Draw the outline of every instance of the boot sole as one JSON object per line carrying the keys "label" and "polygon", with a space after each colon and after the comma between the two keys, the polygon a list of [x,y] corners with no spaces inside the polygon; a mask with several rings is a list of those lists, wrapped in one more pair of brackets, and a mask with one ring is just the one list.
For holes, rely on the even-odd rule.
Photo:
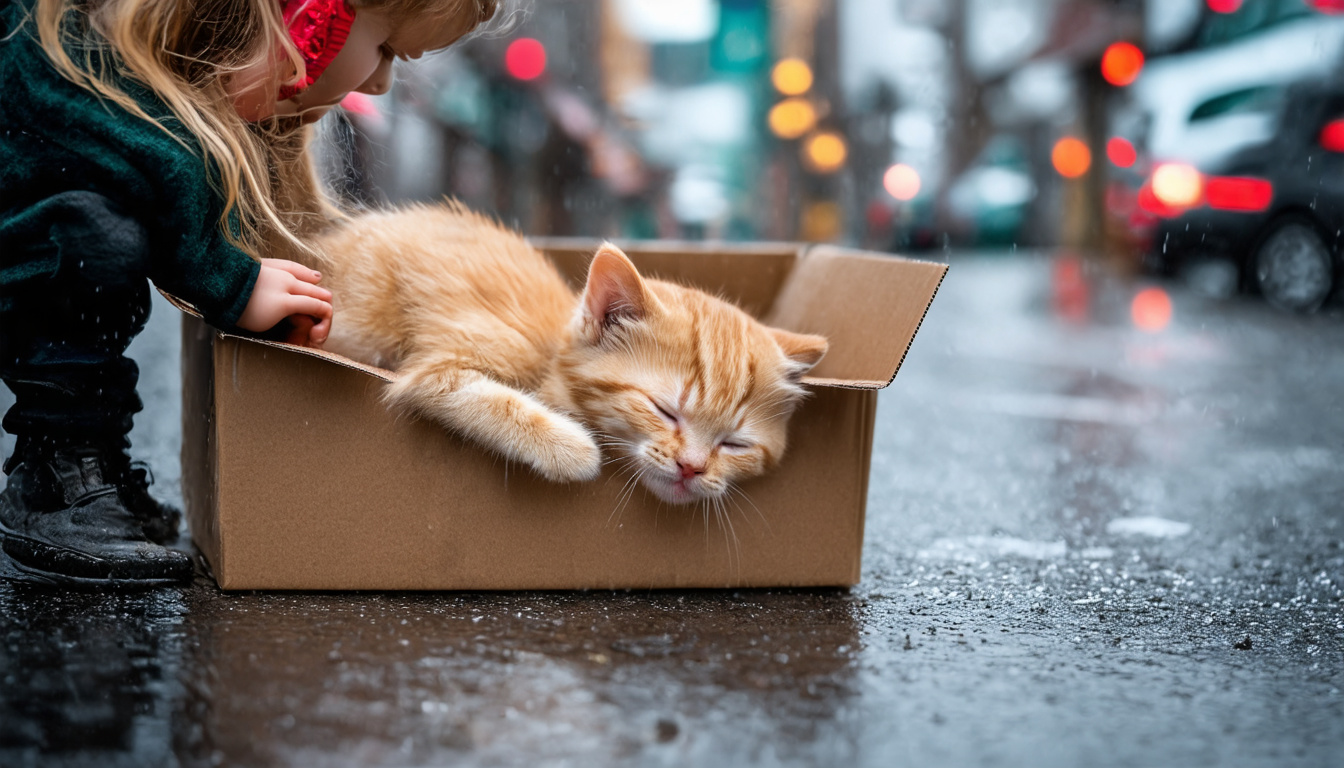
{"label": "boot sole", "polygon": [[33,540],[15,533],[0,523],[0,558],[27,582],[58,586],[71,586],[87,588],[143,588],[189,584],[194,575],[195,569],[181,578],[167,577],[142,578],[88,577],[76,576],[43,569],[26,563],[14,557],[3,545],[11,538],[32,542],[43,547],[52,546],[42,542]]}
{"label": "boot sole", "polygon": [[6,553],[0,551],[0,578],[34,585],[95,590],[134,590],[173,586],[181,586],[187,583],[172,579],[154,580],[95,579],[68,576],[30,568],[15,560]]}

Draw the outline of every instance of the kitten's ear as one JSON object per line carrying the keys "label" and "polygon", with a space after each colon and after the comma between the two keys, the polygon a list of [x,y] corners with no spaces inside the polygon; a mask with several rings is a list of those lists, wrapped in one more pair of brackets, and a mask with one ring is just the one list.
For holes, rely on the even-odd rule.
{"label": "kitten's ear", "polygon": [[768,330],[790,363],[788,374],[790,381],[796,383],[818,363],[828,350],[828,341],[822,336],[795,333],[775,328],[768,328]]}
{"label": "kitten's ear", "polygon": [[590,264],[581,306],[585,328],[595,343],[607,329],[625,320],[641,320],[647,315],[651,299],[637,270],[622,251],[610,243],[603,243]]}

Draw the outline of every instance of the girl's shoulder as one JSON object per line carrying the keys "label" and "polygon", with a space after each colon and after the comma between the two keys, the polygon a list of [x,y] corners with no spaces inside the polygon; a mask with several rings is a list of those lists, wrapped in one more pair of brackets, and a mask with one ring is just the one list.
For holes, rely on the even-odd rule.
{"label": "girl's shoulder", "polygon": [[[128,168],[155,169],[168,175],[178,174],[201,162],[199,152],[194,149],[194,138],[185,130],[176,130],[170,111],[150,90],[135,82],[121,82],[117,84],[142,110],[158,122],[154,124],[66,78],[56,69],[37,40],[30,21],[0,37],[0,81],[7,84],[0,102],[0,124],[6,128],[0,136],[0,156],[5,161],[31,167],[28,172],[40,172],[47,161],[77,159],[93,173],[113,169],[122,174]],[[3,0],[0,16],[12,24],[17,4]],[[193,183],[200,182],[199,174],[191,174]]]}

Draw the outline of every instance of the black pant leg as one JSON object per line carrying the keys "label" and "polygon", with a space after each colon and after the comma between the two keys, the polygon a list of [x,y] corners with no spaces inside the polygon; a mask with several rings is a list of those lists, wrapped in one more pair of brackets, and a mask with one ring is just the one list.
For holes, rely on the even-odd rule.
{"label": "black pant leg", "polygon": [[139,369],[123,354],[133,338],[143,329],[150,310],[148,275],[149,245],[144,229],[104,197],[88,192],[72,192],[51,197],[26,212],[14,238],[0,257],[0,375],[14,394],[17,402],[4,417],[3,428],[13,434],[56,443],[116,440],[125,436],[142,404],[135,390]]}

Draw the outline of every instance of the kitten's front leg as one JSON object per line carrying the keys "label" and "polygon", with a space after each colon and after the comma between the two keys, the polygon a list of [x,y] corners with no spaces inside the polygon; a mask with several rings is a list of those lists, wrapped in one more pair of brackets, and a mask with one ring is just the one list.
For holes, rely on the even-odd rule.
{"label": "kitten's front leg", "polygon": [[545,478],[559,482],[594,479],[601,472],[600,450],[589,432],[578,422],[547,407],[532,396],[508,386],[478,371],[411,362],[401,368],[401,377],[389,387],[388,398],[392,403],[423,416],[428,417],[509,458],[530,464]]}

